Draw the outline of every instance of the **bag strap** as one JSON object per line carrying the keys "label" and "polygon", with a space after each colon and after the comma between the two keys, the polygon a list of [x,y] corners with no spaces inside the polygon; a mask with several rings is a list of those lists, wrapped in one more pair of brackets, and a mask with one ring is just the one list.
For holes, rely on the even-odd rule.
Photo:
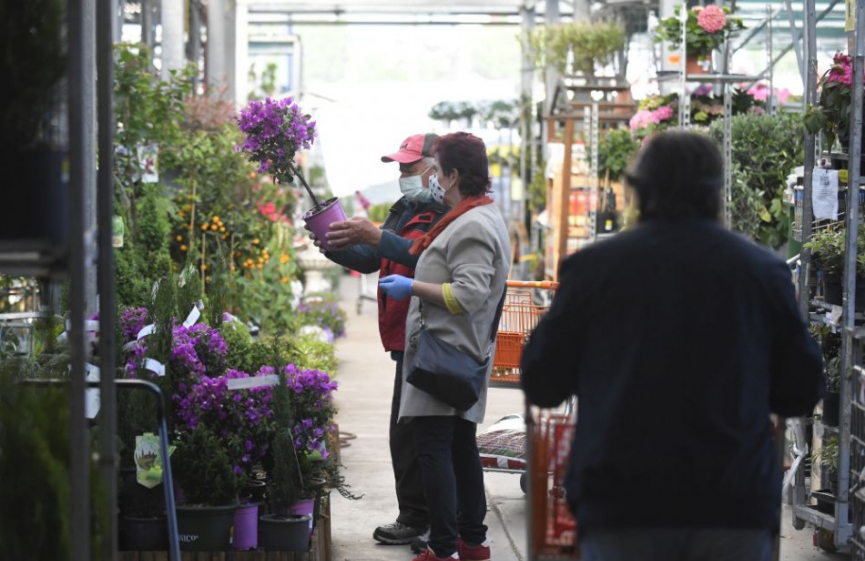
{"label": "bag strap", "polygon": [[[498,331],[497,327],[502,314],[507,292],[507,285],[498,304],[490,330],[489,341],[491,343],[495,341]],[[419,304],[419,311],[421,328],[425,329],[425,324],[423,316],[423,300],[418,296]]]}

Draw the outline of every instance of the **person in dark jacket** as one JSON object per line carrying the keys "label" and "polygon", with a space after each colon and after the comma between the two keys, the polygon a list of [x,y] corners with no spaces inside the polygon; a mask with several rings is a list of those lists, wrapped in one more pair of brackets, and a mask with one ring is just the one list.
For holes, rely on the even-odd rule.
{"label": "person in dark jacket", "polygon": [[685,132],[666,132],[649,140],[627,178],[637,193],[640,215],[638,227],[567,257],[560,273],[560,288],[548,312],[531,335],[522,360],[522,386],[530,403],[552,408],[571,396],[578,397],[577,422],[566,485],[567,497],[578,523],[581,554],[586,561],[650,560],[769,560],[781,502],[781,470],[776,460],[770,412],[787,418],[810,414],[824,391],[821,354],[800,316],[788,267],[779,258],[719,224],[723,163],[716,145],[706,136]]}
{"label": "person in dark jacket", "polygon": [[[331,225],[331,231],[327,234],[329,245],[340,250],[324,253],[329,259],[343,266],[362,273],[380,272],[380,277],[396,274],[412,278],[419,256],[409,254],[409,249],[415,240],[428,232],[448,210],[447,206],[433,201],[429,191],[429,178],[436,162],[432,156],[432,147],[438,136],[433,134],[411,136],[402,143],[398,151],[381,158],[383,162],[398,162],[400,172],[399,184],[403,196],[391,208],[388,216],[380,229],[366,218],[358,217]],[[378,297],[380,335],[385,351],[389,352],[396,364],[390,423],[390,447],[399,511],[396,521],[376,528],[373,537],[380,542],[392,545],[409,544],[428,533],[429,519],[420,467],[416,456],[412,428],[397,423],[401,400],[402,378],[406,320],[409,301],[397,301],[380,290]],[[424,542],[417,547],[426,547]]]}

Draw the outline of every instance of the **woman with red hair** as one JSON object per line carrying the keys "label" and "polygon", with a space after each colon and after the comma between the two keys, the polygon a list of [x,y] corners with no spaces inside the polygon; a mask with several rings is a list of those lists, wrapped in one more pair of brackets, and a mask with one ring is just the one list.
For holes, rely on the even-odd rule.
{"label": "woman with red hair", "polygon": [[414,561],[436,561],[459,557],[463,561],[489,561],[490,553],[484,522],[486,511],[482,468],[476,443],[477,424],[483,421],[492,360],[482,378],[478,401],[466,410],[458,410],[408,382],[421,328],[482,364],[494,353],[494,330],[497,312],[505,291],[510,261],[509,240],[505,221],[488,194],[490,183],[486,147],[480,138],[462,132],[442,136],[435,149],[437,175],[430,178],[431,195],[453,207],[429,233],[416,241],[411,251],[420,254],[414,280],[395,275],[380,279],[380,287],[394,299],[413,297],[407,318],[402,400],[399,417],[414,427],[415,444],[422,471],[430,518],[430,537],[428,546]]}

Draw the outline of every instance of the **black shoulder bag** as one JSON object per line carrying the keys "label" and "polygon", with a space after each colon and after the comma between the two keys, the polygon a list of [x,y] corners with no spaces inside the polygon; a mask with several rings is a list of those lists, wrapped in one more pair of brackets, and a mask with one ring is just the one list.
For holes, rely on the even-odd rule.
{"label": "black shoulder bag", "polygon": [[407,382],[457,410],[463,412],[468,410],[478,401],[482,385],[491,360],[490,352],[497,333],[497,327],[502,311],[505,298],[503,293],[490,329],[489,345],[486,360],[480,364],[470,356],[428,332],[423,319],[423,304],[421,300],[419,311],[421,320],[421,326],[418,339],[417,349],[407,375]]}

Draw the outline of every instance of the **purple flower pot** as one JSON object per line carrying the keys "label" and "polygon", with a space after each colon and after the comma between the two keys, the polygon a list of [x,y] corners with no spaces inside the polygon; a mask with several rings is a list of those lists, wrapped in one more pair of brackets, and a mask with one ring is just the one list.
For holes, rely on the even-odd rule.
{"label": "purple flower pot", "polygon": [[232,546],[234,550],[252,550],[258,548],[258,519],[259,505],[254,503],[242,504],[235,513],[234,518],[234,529]]}
{"label": "purple flower pot", "polygon": [[303,215],[303,219],[308,227],[320,242],[325,251],[331,251],[332,249],[327,242],[326,235],[330,230],[330,224],[346,220],[346,215],[340,204],[338,198],[334,197],[322,203],[320,207],[309,210]]}
{"label": "purple flower pot", "polygon": [[309,534],[312,535],[314,524],[313,515],[315,508],[315,498],[310,499],[304,499],[297,502],[292,505],[289,510],[290,514],[309,517]]}

